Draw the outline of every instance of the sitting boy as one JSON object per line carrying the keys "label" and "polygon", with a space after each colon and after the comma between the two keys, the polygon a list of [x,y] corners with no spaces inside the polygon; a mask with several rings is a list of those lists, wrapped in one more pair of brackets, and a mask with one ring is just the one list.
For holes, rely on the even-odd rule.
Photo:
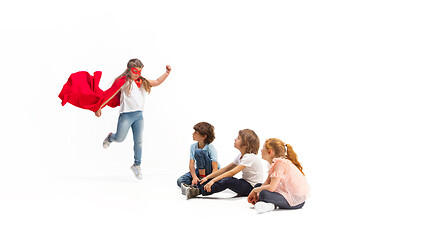
{"label": "sitting boy", "polygon": [[[206,122],[201,122],[196,124],[193,128],[195,130],[193,134],[193,140],[198,141],[192,144],[190,149],[190,153],[189,172],[186,173],[177,180],[177,184],[180,188],[183,184],[190,185],[197,185],[200,178],[202,178],[218,170],[220,166],[217,160],[217,153],[215,147],[211,144],[215,138],[214,127],[210,124]],[[185,194],[183,188],[182,189],[182,193]]]}

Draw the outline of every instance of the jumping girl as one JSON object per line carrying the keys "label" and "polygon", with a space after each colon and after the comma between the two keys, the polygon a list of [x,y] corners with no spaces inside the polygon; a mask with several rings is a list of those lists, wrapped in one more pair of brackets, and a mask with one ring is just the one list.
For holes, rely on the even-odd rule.
{"label": "jumping girl", "polygon": [[168,64],[166,67],[166,72],[156,80],[148,80],[141,76],[141,71],[144,66],[140,60],[136,59],[131,59],[127,64],[127,68],[120,76],[116,78],[113,85],[121,84],[121,86],[109,99],[105,101],[95,113],[97,117],[101,117],[101,110],[113,97],[119,97],[120,105],[120,113],[118,121],[116,133],[109,133],[103,142],[103,147],[108,148],[111,142],[123,142],[130,128],[132,128],[134,147],[134,164],[130,167],[137,179],[142,180],[141,168],[140,168],[142,152],[143,115],[144,103],[146,95],[151,92],[151,87],[156,87],[163,83],[170,74],[171,68]]}

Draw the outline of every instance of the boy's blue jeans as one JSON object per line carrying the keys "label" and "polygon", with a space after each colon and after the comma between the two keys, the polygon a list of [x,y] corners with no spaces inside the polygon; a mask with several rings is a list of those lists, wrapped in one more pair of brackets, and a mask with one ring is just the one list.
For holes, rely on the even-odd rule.
{"label": "boy's blue jeans", "polygon": [[199,169],[205,169],[205,175],[208,175],[212,173],[212,162],[209,156],[207,151],[202,149],[196,149],[194,155],[194,156],[196,160],[196,168]]}
{"label": "boy's blue jeans", "polygon": [[[212,162],[209,156],[207,151],[202,149],[197,149],[194,154],[196,166],[196,175],[199,176],[199,169],[205,169],[205,174],[208,175],[212,173]],[[191,185],[192,181],[192,176],[190,172],[188,172],[183,175],[177,180],[177,184],[180,188],[182,182],[188,185]]]}
{"label": "boy's blue jeans", "polygon": [[121,113],[118,120],[117,129],[116,133],[111,135],[108,140],[110,142],[123,142],[127,135],[129,128],[133,128],[132,129],[134,144],[134,165],[141,165],[142,148],[142,144],[143,122],[144,122],[143,118],[142,111],[136,111],[134,112],[129,112]]}

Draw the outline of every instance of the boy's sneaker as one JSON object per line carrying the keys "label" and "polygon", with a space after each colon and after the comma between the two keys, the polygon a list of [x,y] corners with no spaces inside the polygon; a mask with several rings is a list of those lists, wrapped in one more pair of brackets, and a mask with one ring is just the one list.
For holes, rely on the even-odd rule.
{"label": "boy's sneaker", "polygon": [[142,179],[141,169],[140,166],[134,165],[133,165],[132,164],[131,169],[133,172],[136,178],[140,180]]}
{"label": "boy's sneaker", "polygon": [[109,142],[109,137],[114,133],[109,133],[107,137],[104,139],[103,144],[103,148],[106,149],[109,147],[111,142]]}
{"label": "boy's sneaker", "polygon": [[186,195],[187,188],[190,187],[191,187],[191,186],[184,183],[181,183],[181,191],[183,195]]}
{"label": "boy's sneaker", "polygon": [[267,203],[262,201],[258,201],[255,205],[254,207],[255,209],[258,213],[262,213],[272,211],[275,209],[275,205],[272,203]]}
{"label": "boy's sneaker", "polygon": [[186,187],[186,199],[189,200],[190,198],[194,198],[199,195],[200,195],[200,193],[199,188],[191,186],[190,187]]}

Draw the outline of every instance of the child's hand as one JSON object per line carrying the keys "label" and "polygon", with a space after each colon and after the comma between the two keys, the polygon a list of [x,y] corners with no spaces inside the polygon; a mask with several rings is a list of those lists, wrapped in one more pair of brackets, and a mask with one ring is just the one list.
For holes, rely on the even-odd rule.
{"label": "child's hand", "polygon": [[166,73],[168,73],[169,74],[171,70],[171,69],[170,65],[166,65]]}
{"label": "child's hand", "polygon": [[251,192],[248,196],[248,202],[254,205],[256,204],[256,203],[259,199],[259,198],[256,192],[252,191]]}
{"label": "child's hand", "polygon": [[199,180],[197,177],[194,177],[192,180],[192,185],[197,185]]}
{"label": "child's hand", "polygon": [[99,117],[101,116],[101,109],[98,109],[95,113],[96,116]]}
{"label": "child's hand", "polygon": [[208,177],[206,177],[202,178],[200,181],[199,179],[200,184],[202,184],[208,181]]}
{"label": "child's hand", "polygon": [[211,190],[211,186],[215,183],[214,182],[213,180],[209,182],[204,186],[204,190],[208,192],[212,191]]}

